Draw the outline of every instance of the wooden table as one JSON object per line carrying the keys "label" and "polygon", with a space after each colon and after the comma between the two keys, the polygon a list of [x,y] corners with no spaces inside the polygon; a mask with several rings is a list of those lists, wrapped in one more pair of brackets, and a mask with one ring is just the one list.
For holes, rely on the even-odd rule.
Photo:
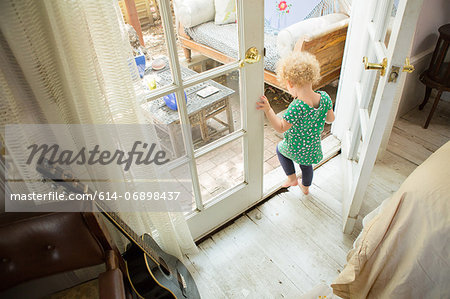
{"label": "wooden table", "polygon": [[[232,113],[229,98],[235,91],[212,80],[209,80],[185,89],[187,97],[187,111],[191,127],[200,126],[201,139],[194,142],[206,142],[213,136],[226,130],[233,133],[234,129]],[[179,116],[177,111],[172,110],[166,106],[162,97],[142,105],[144,113],[150,122],[156,126],[157,132],[161,142],[161,146],[172,153],[173,157],[179,157],[183,155],[184,151],[184,145],[181,137]],[[167,66],[163,69],[158,71],[150,70],[146,70],[144,78],[147,76],[157,75],[160,79],[157,83],[158,88],[172,83],[171,72],[167,62]],[[204,98],[197,95],[197,91],[211,85],[219,89],[219,92]],[[210,134],[207,124],[207,119],[213,119],[223,125],[223,129]],[[196,72],[181,66],[182,78],[185,79],[196,74]],[[225,110],[227,117],[227,122],[222,121],[215,116]]]}

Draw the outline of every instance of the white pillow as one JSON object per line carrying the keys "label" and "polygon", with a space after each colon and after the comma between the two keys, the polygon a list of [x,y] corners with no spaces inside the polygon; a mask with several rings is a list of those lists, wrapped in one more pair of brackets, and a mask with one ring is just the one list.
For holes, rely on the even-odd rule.
{"label": "white pillow", "polygon": [[175,12],[179,21],[180,21],[183,26],[188,28],[207,22],[214,20],[215,14],[214,4],[214,0],[178,0],[174,2],[175,6]]}
{"label": "white pillow", "polygon": [[349,17],[344,14],[336,13],[319,17],[307,19],[294,24],[282,30],[278,33],[277,40],[277,46],[279,54],[282,57],[289,54],[293,50],[296,43],[300,38],[306,35],[317,31],[329,25],[347,18]]}
{"label": "white pillow", "polygon": [[236,1],[234,0],[216,0],[214,1],[215,5],[215,24],[220,25],[231,23],[235,23],[236,21]]}

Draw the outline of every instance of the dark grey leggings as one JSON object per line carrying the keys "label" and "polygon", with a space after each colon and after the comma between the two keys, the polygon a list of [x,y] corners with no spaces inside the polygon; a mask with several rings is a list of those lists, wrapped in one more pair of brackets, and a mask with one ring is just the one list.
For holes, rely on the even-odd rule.
{"label": "dark grey leggings", "polygon": [[[278,156],[278,158],[283,169],[287,176],[294,174],[295,174],[294,162],[290,159],[284,156],[280,153],[278,149],[278,144],[276,147],[276,152]],[[307,187],[311,185],[313,177],[313,169],[312,165],[303,165],[299,164],[300,168],[302,172],[302,182],[303,186]]]}

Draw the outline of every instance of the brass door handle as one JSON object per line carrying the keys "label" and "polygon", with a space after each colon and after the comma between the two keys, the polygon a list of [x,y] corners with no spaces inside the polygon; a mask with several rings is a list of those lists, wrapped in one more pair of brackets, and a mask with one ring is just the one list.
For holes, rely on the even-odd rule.
{"label": "brass door handle", "polygon": [[410,64],[410,59],[407,57],[405,60],[405,65],[403,67],[402,72],[405,72],[410,73],[414,72],[415,68],[414,66]]}
{"label": "brass door handle", "polygon": [[243,67],[245,63],[251,64],[259,62],[261,58],[261,56],[258,51],[256,47],[252,47],[248,49],[245,54],[245,58],[239,62],[239,66],[242,67]]}
{"label": "brass door handle", "polygon": [[364,66],[366,70],[380,70],[380,75],[383,76],[384,76],[386,72],[387,62],[387,58],[384,58],[382,62],[383,63],[370,63],[369,64],[368,59],[365,55],[363,58],[363,60]]}

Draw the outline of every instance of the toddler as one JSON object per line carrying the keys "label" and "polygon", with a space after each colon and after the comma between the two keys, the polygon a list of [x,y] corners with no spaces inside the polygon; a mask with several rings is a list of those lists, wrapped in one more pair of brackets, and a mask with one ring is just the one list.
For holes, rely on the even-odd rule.
{"label": "toddler", "polygon": [[323,157],[320,135],[324,128],[324,122],[331,123],[335,118],[332,108],[332,102],[328,94],[323,91],[314,91],[311,87],[320,80],[320,66],[314,55],[306,52],[294,52],[282,59],[277,66],[277,74],[281,83],[285,84],[288,91],[294,98],[282,118],[277,117],[265,96],[261,97],[257,104],[257,109],[264,111],[270,123],[277,132],[284,133],[284,138],[277,146],[276,151],[281,165],[287,176],[287,180],[281,187],[295,186],[299,185],[295,172],[294,162],[299,164],[302,174],[302,179],[300,186],[304,194],[308,194],[313,176],[313,169],[312,164],[318,163]]}

